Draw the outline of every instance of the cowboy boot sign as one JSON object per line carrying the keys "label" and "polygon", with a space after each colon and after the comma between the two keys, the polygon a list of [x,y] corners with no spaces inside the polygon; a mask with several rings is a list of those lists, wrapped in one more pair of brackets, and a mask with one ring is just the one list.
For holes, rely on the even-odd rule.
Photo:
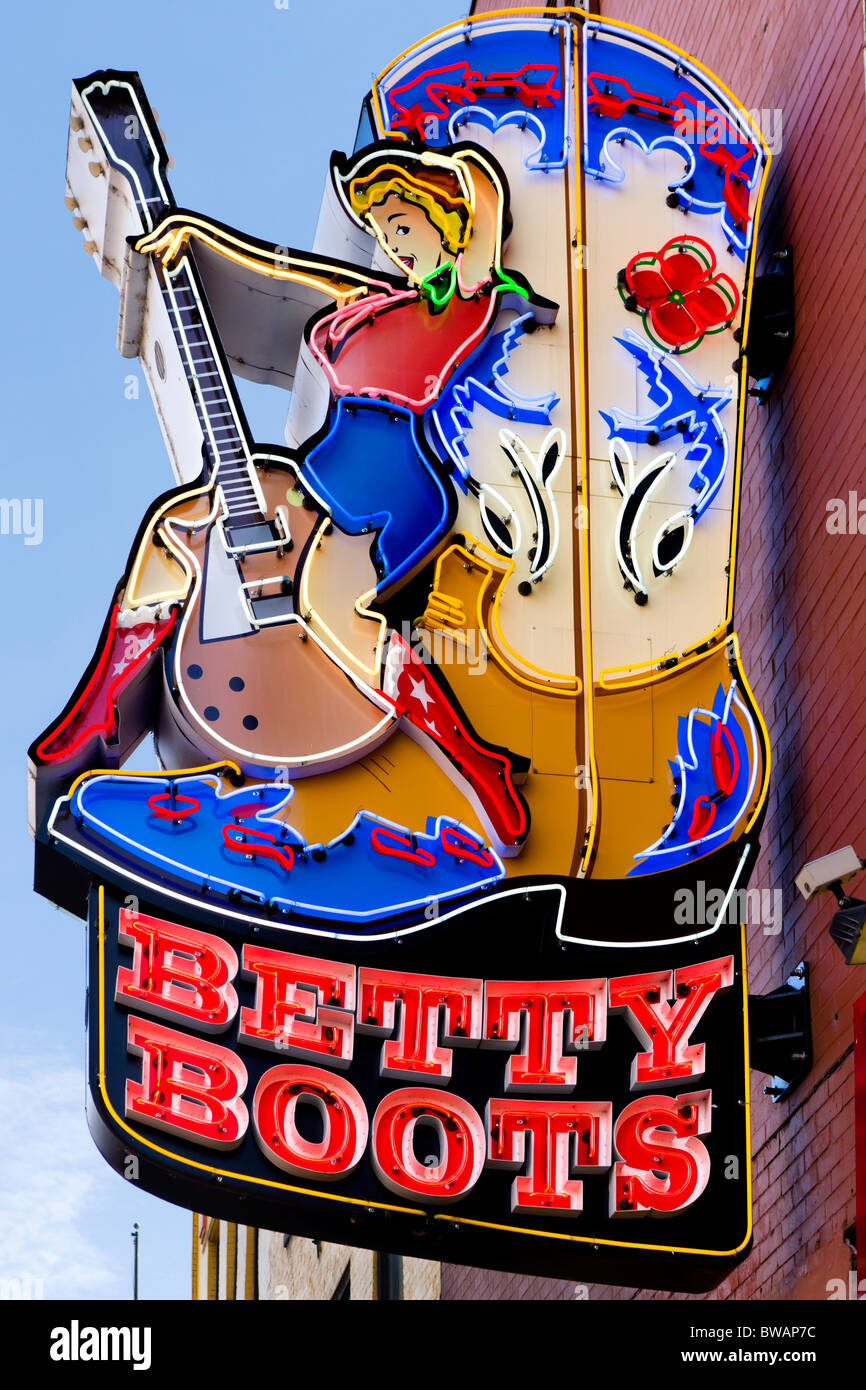
{"label": "cowboy boot sign", "polygon": [[[66,706],[29,751],[37,890],[90,922],[89,1120],[97,1145],[117,1169],[133,1153],[150,1191],[214,1216],[430,1258],[668,1289],[709,1290],[747,1253],[751,1239],[746,963],[741,903],[756,856],[769,776],[768,737],[740,656],[733,609],[751,282],[769,152],[746,111],[700,63],[643,31],[564,8],[468,18],[422,40],[384,69],[363,101],[358,147],[332,156],[314,247],[294,249],[176,202],[163,141],[138,74],[103,70],[73,82],[67,189],[96,268],[120,290],[119,349],[139,359],[161,421],[173,475],[142,521],[90,661]],[[236,376],[287,392],[285,440],[255,440],[243,415]],[[152,733],[160,770],[137,770],[135,748]]]}

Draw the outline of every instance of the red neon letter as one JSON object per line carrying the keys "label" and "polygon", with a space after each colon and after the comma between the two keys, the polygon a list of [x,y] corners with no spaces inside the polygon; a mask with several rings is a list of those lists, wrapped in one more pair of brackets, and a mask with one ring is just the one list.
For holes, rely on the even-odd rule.
{"label": "red neon letter", "polygon": [[248,1113],[241,1096],[247,1082],[246,1069],[235,1053],[221,1046],[131,1015],[128,1019],[127,1046],[130,1053],[142,1059],[142,1082],[126,1082],[125,1111],[126,1117],[215,1149],[230,1149],[239,1146],[247,1129]]}
{"label": "red neon letter", "polygon": [[632,1216],[646,1213],[668,1215],[683,1210],[698,1198],[706,1186],[710,1171],[710,1159],[706,1148],[696,1135],[709,1133],[711,1126],[711,1093],[707,1091],[674,1097],[650,1096],[631,1102],[617,1118],[614,1134],[616,1151],[623,1161],[615,1163],[610,1182],[610,1216]]}
{"label": "red neon letter", "polygon": [[452,1055],[450,1048],[439,1046],[440,1011],[444,1011],[443,1038],[453,1046],[476,1045],[481,1033],[481,1005],[483,984],[482,980],[400,973],[362,967],[359,973],[358,1031],[387,1037],[394,1031],[398,1002],[400,1006],[397,1037],[383,1044],[380,1075],[403,1077],[412,1080],[421,1077],[435,1084],[446,1085],[451,1077]]}
{"label": "red neon letter", "polygon": [[[716,993],[728,989],[733,982],[734,958],[730,956],[676,970],[614,978],[609,982],[611,1012],[627,1012],[630,1025],[637,1036],[651,1051],[637,1054],[632,1065],[631,1086],[633,1090],[675,1083],[701,1074],[705,1067],[705,1044],[687,1045],[691,1033]],[[676,999],[672,1005],[666,1002],[675,995]]]}
{"label": "red neon letter", "polygon": [[[330,1180],[342,1178],[356,1167],[365,1149],[368,1135],[368,1119],[363,1100],[356,1089],[344,1078],[319,1068],[293,1065],[274,1066],[263,1075],[256,1088],[253,1104],[254,1135],[261,1150],[272,1163],[294,1175]],[[323,1137],[318,1143],[305,1138],[298,1129],[296,1115],[298,1102],[307,1102],[318,1111],[322,1121]]]}
{"label": "red neon letter", "polygon": [[512,1211],[529,1215],[554,1210],[563,1215],[578,1215],[582,1209],[582,1181],[570,1180],[574,1175],[609,1167],[611,1160],[611,1104],[606,1102],[595,1103],[527,1100],[514,1099],[491,1099],[486,1110],[489,1141],[487,1165],[496,1168],[526,1168],[526,1172],[516,1178],[512,1186]]}
{"label": "red neon letter", "polygon": [[245,945],[243,949],[243,973],[258,982],[255,1007],[241,1009],[238,1040],[254,1046],[286,1052],[292,1056],[308,1057],[311,1052],[327,1059],[329,1066],[345,1068],[352,1060],[355,995],[355,967],[255,946]]}
{"label": "red neon letter", "polygon": [[[485,1161],[485,1132],[481,1118],[468,1102],[457,1096],[446,1096],[427,1088],[395,1090],[381,1102],[372,1121],[372,1154],[375,1171],[384,1185],[403,1198],[407,1194],[429,1203],[448,1203],[463,1197],[477,1181]],[[431,1141],[438,1149],[438,1162],[425,1162],[418,1158],[415,1146],[415,1130],[419,1122],[437,1134]]]}
{"label": "red neon letter", "polygon": [[237,973],[238,959],[230,945],[216,936],[123,908],[119,914],[118,937],[122,944],[135,947],[131,968],[118,967],[114,1001],[123,1005],[132,1000],[148,1013],[173,1020],[182,1019],[203,1032],[221,1032],[230,1024],[237,1011],[237,995],[230,982]]}
{"label": "red neon letter", "polygon": [[574,1056],[564,1057],[564,1049],[576,1050],[600,1045],[606,1037],[606,979],[600,978],[574,981],[488,981],[485,986],[484,1045],[507,1049],[520,1043],[520,1052],[511,1058],[506,1069],[505,1091],[531,1087],[560,1094],[573,1089],[576,1083],[577,1062]]}

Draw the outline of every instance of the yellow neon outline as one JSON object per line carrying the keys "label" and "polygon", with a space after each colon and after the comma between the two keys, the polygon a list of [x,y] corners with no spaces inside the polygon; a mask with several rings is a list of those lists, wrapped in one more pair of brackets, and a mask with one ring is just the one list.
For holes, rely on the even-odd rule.
{"label": "yellow neon outline", "polygon": [[748,1244],[752,1237],[753,1229],[751,1127],[748,1021],[748,995],[745,927],[741,924],[741,945],[744,1039],[744,1114],[746,1133],[747,1232],[745,1238],[737,1247],[723,1251],[699,1248],[655,1245],[636,1242],[617,1241],[593,1236],[582,1236],[504,1225],[467,1218],[452,1217],[442,1213],[434,1215],[434,1220],[449,1221],[456,1225],[473,1226],[516,1234],[541,1236],[545,1238],[632,1250],[646,1250],[660,1254],[676,1254],[703,1255],[724,1258],[739,1254]]}
{"label": "yellow neon outline", "polygon": [[744,671],[741,658],[738,634],[731,633],[729,640],[733,648],[733,660],[735,661],[741,686],[748,697],[752,714],[759,726],[763,737],[762,759],[764,766],[764,771],[761,788],[756,803],[755,809],[746,824],[743,833],[748,835],[764,807],[768,792],[772,758],[771,744],[768,730],[759,706]]}
{"label": "yellow neon outline", "polygon": [[[204,495],[210,491],[212,484],[206,484],[201,487],[192,489],[169,500],[153,514],[148,523],[127,582],[125,594],[129,607],[162,602],[187,595],[195,577],[182,550],[178,552],[175,540],[160,526],[157,533],[162,539],[167,548],[183,567],[188,581],[183,589],[139,596],[135,591],[145,562],[145,550],[153,541],[154,528],[174,508],[191,498]],[[192,529],[196,529],[210,521],[210,515],[206,518],[188,523]]]}
{"label": "yellow neon outline", "polygon": [[[741,924],[741,944],[745,1073],[744,1078],[746,1137],[747,1190],[747,1233],[745,1239],[735,1248],[725,1251],[608,1240],[604,1238],[555,1233],[473,1220],[434,1213],[434,1220],[449,1221],[455,1226],[470,1225],[518,1234],[627,1249],[643,1249],[661,1254],[665,1252],[713,1256],[723,1258],[738,1254],[751,1240],[753,1224],[752,1197],[748,1035],[747,964],[745,950],[745,929]],[[414,1215],[425,1215],[425,1211],[302,1188],[279,1182],[235,1174],[184,1158],[139,1135],[118,1116],[107,1095],[105,1087],[105,1034],[104,1025],[105,1003],[105,953],[104,888],[100,885],[98,892],[99,908],[100,1017],[99,1022],[99,1056],[100,1060],[99,1089],[107,1111],[121,1128],[138,1142],[174,1161],[219,1176],[327,1200]],[[579,351],[581,406],[581,446],[583,490],[586,497],[587,473],[586,421],[584,375],[585,327],[584,300],[581,269],[578,278],[578,308],[582,331],[578,337]],[[734,482],[733,530],[728,606],[730,623],[733,606],[733,585],[735,573],[736,525],[739,513],[739,485],[741,473],[745,410],[744,405],[740,412]],[[494,11],[451,24],[435,31],[420,42],[424,43],[455,28],[463,30],[473,22],[507,16],[523,15],[544,18],[549,17],[549,12],[532,7]],[[619,21],[589,15],[584,11],[569,7],[556,13],[554,18],[579,19],[600,22],[605,27],[638,33],[659,42],[658,37],[639,27]],[[745,109],[722,82],[702,64],[674,44],[665,43],[667,48],[685,58],[704,73],[726,94],[740,114],[745,117],[750,130],[754,129]],[[275,278],[286,278],[321,287],[321,281],[286,271],[281,273],[214,246],[218,252]],[[372,93],[377,127],[381,134],[384,130],[378,96],[378,86],[390,70],[421,43],[414,45],[392,61],[375,80]],[[587,548],[581,544],[586,605],[585,645],[587,656],[591,657],[591,632],[587,588],[589,576]],[[753,220],[756,228],[771,156],[761,133],[756,132],[765,156],[765,164]],[[755,260],[755,240],[753,236],[750,260],[743,337],[747,338],[748,316],[750,311]],[[591,700],[592,680],[588,684],[587,709],[593,777],[596,773],[592,735]],[[754,711],[766,736],[766,726],[743,675],[743,682],[753,702]],[[591,833],[581,866],[585,868],[591,854],[593,837]],[[576,202],[576,226],[579,233],[581,227],[580,198]],[[769,770],[769,743],[767,743],[766,769],[762,797],[765,791]],[[196,771],[210,770],[215,767],[235,766],[227,760]],[[739,666],[739,647],[736,634],[732,634],[736,659]],[[593,795],[593,817],[589,830],[593,830],[598,819],[595,815],[596,797]],[[72,792],[84,778],[95,774],[83,773],[72,786]],[[741,391],[747,361],[744,353],[741,373]],[[348,291],[347,297],[365,293],[363,288]],[[575,103],[575,127],[579,134],[580,122]],[[532,687],[559,694],[572,692],[550,691],[549,687]],[[148,775],[122,772],[120,775]],[[581,169],[578,161],[578,188]],[[333,294],[333,285],[328,285],[328,292]],[[491,645],[491,653],[497,655]]]}
{"label": "yellow neon outline", "polygon": [[199,1297],[199,1273],[198,1250],[198,1214],[194,1210],[191,1214],[192,1218],[191,1277],[191,1301],[197,1301]]}
{"label": "yellow neon outline", "polygon": [[[280,280],[290,280],[319,289],[342,305],[368,294],[373,279],[323,261],[304,260],[298,257],[288,258],[288,265],[277,266],[277,262],[285,258],[281,250],[270,251],[257,247],[196,214],[175,213],[168,216],[153,233],[139,239],[135,250],[159,256],[165,266],[176,259],[185,243],[195,236],[217,253],[255,272]],[[354,280],[362,282],[343,289],[338,287]],[[165,230],[172,222],[178,223],[173,233]],[[333,273],[330,279],[325,274],[326,269]],[[273,267],[267,264],[268,258],[275,263]],[[237,251],[230,250],[232,246],[242,248]],[[314,273],[319,266],[322,274]],[[309,273],[302,273],[305,266]]]}
{"label": "yellow neon outline", "polygon": [[[597,683],[600,693],[611,693],[627,690],[633,690],[660,683],[673,677],[678,673],[699,664],[725,648],[731,639],[725,630],[725,635],[710,648],[700,653],[691,648],[691,655],[678,657],[676,664],[660,671],[658,661],[672,659],[674,654],[653,661],[646,666],[638,663],[606,668],[599,675]],[[607,678],[619,672],[635,672],[634,677],[625,677],[621,680],[611,681]]]}
{"label": "yellow neon outline", "polygon": [[[429,1211],[342,1195],[237,1173],[183,1157],[165,1148],[134,1130],[117,1114],[106,1092],[105,1033],[105,942],[104,885],[98,885],[99,916],[99,1091],[106,1109],[118,1126],[138,1143],[151,1149],[175,1163],[239,1182],[274,1188],[285,1192],[406,1215],[427,1217]],[[741,923],[741,951],[743,986],[744,1054],[745,1063],[744,1086],[745,1102],[747,1189],[747,1233],[743,1242],[734,1249],[722,1251],[611,1240],[595,1236],[585,1236],[539,1230],[432,1213],[434,1220],[447,1220],[456,1225],[468,1225],[541,1238],[635,1250],[643,1249],[657,1253],[707,1255],[723,1258],[737,1254],[748,1244],[752,1234],[752,1206],[748,1034],[748,1005],[745,945],[745,928]]]}
{"label": "yellow neon outline", "polygon": [[[464,532],[466,544],[454,543],[446,548],[437,559],[431,598],[436,605],[443,563],[452,555],[458,555],[486,576],[478,591],[476,613],[477,628],[484,636],[489,653],[505,673],[521,686],[550,695],[567,698],[577,698],[584,687],[579,676],[546,671],[518,654],[505,639],[499,617],[499,606],[504,589],[516,569],[513,560],[504,561],[470,533]],[[417,625],[430,631],[445,630],[457,641],[466,644],[459,632],[440,622],[426,620],[426,612]],[[484,601],[493,582],[497,585],[490,601],[491,627],[486,624],[483,614]],[[534,680],[517,668],[518,663],[552,682],[561,682],[559,687]],[[453,595],[445,594],[444,609]],[[462,607],[458,610],[451,605],[453,611],[462,617]],[[497,641],[502,650],[497,650]]]}
{"label": "yellow neon outline", "polygon": [[[587,745],[587,758],[591,795],[584,847],[580,862],[580,873],[587,874],[594,852],[599,821],[600,783],[594,737],[594,693],[592,645],[592,621],[589,529],[591,500],[589,446],[588,363],[588,300],[585,287],[586,266],[582,264],[576,268],[578,365],[580,441],[580,502],[587,510],[587,526],[578,528],[578,547],[581,565],[583,593],[583,612],[580,616],[584,648],[584,668],[586,693],[584,710]],[[575,44],[572,65],[572,107],[574,114],[576,159],[575,164],[574,207],[576,245],[584,247],[583,204],[583,155],[582,104],[579,100],[578,82],[582,69],[582,49]]]}
{"label": "yellow neon outline", "polygon": [[66,799],[70,799],[78,787],[85,779],[97,777],[177,778],[212,772],[217,772],[229,769],[239,776],[243,775],[240,767],[229,758],[221,761],[191,768],[164,771],[123,769],[110,770],[102,769],[90,769],[80,773],[71,785]]}
{"label": "yellow neon outline", "polygon": [[[738,542],[743,457],[745,445],[745,418],[748,399],[747,394],[748,370],[747,353],[743,350],[739,389],[740,394],[738,428],[733,489],[728,594],[726,621],[729,628],[733,621],[734,595]],[[772,157],[765,147],[766,161],[753,215],[753,236],[744,299],[742,342],[747,344],[755,274],[757,245],[757,232],[769,168]]]}
{"label": "yellow neon outline", "polygon": [[379,623],[379,634],[374,647],[374,661],[368,666],[340,640],[309,601],[309,576],[315,555],[319,552],[321,540],[330,524],[330,518],[326,517],[312,537],[314,543],[302,571],[300,591],[302,620],[307,623],[314,622],[327,639],[366,677],[378,677],[380,671],[385,638],[387,634],[387,619],[379,612],[368,607],[368,601],[376,596],[375,587],[361,594],[355,601],[354,610],[361,617]]}

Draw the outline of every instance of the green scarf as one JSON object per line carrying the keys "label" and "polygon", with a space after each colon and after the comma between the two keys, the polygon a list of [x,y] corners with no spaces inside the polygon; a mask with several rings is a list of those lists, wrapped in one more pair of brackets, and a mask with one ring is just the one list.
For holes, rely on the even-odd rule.
{"label": "green scarf", "polygon": [[[424,277],[419,287],[419,296],[428,302],[432,313],[441,312],[449,303],[457,287],[457,267],[455,262],[437,268]],[[529,298],[529,291],[499,267],[492,267],[492,292],[515,292],[525,298]]]}

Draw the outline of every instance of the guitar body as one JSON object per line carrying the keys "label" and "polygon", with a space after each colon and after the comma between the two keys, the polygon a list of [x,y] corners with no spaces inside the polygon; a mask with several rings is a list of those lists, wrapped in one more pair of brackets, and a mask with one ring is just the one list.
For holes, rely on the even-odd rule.
{"label": "guitar body", "polygon": [[[212,750],[215,759],[230,758],[250,774],[271,777],[284,768],[299,776],[332,769],[362,756],[390,734],[396,719],[388,702],[330,655],[295,608],[296,569],[319,516],[300,507],[291,508],[291,544],[234,554],[228,549],[219,489],[215,484],[199,499],[198,516],[168,514],[162,520],[163,541],[192,578],[170,660],[169,676],[174,695],[173,716],[181,733],[197,746]],[[260,484],[270,511],[288,520],[285,475],[262,475]]]}

